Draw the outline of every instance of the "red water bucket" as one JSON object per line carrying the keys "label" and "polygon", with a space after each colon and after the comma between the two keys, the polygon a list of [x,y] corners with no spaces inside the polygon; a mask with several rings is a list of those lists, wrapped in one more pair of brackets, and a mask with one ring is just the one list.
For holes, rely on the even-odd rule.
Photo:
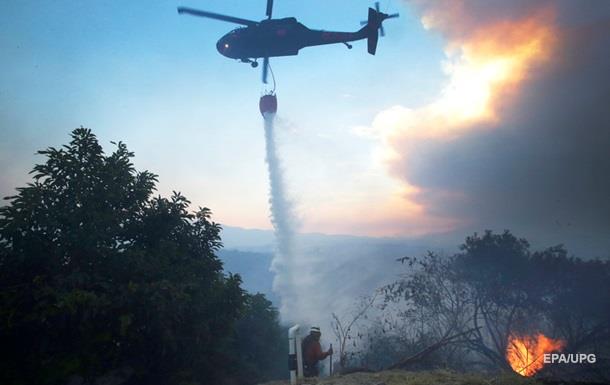
{"label": "red water bucket", "polygon": [[268,95],[263,95],[260,99],[259,104],[259,108],[262,115],[264,116],[265,113],[276,113],[277,111],[277,99],[275,95],[273,94],[266,94]]}

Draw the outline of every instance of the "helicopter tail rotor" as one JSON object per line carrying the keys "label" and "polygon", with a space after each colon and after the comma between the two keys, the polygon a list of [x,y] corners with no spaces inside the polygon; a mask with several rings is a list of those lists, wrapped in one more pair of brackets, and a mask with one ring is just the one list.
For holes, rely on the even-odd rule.
{"label": "helicopter tail rotor", "polygon": [[378,41],[379,33],[378,31],[381,24],[378,21],[378,12],[371,8],[369,8],[368,19],[368,24],[367,22],[368,27],[367,48],[369,54],[375,55]]}
{"label": "helicopter tail rotor", "polygon": [[385,36],[385,31],[383,26],[383,22],[387,19],[400,17],[398,13],[390,14],[386,14],[380,11],[379,1],[374,3],[375,8],[369,8],[368,16],[368,20],[361,22],[362,25],[366,25],[368,29],[367,36],[367,47],[368,51],[371,55],[375,55],[379,35]]}

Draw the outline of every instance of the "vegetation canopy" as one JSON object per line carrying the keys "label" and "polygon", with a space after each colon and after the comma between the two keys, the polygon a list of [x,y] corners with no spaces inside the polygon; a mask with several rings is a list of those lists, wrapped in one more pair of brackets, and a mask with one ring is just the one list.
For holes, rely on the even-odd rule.
{"label": "vegetation canopy", "polygon": [[201,208],[195,213],[189,212],[189,200],[175,191],[170,198],[153,197],[157,176],[147,171],[137,172],[131,161],[133,155],[122,142],[114,143],[116,150],[106,156],[92,131],[82,127],[73,131],[69,145],[39,151],[47,160],[33,168],[33,182],[17,190],[19,194],[7,198],[10,204],[0,209],[0,334],[1,341],[0,382],[8,384],[48,384],[65,383],[72,378],[85,383],[110,374],[128,379],[130,383],[221,383],[230,379],[243,384],[272,377],[269,356],[282,354],[282,349],[253,344],[252,349],[267,349],[264,363],[256,360],[264,355],[250,352],[250,362],[237,361],[238,342],[246,337],[243,322],[255,322],[272,341],[282,338],[277,313],[263,295],[250,295],[240,288],[240,276],[224,273],[216,253],[221,246],[220,226],[212,221],[210,209]]}

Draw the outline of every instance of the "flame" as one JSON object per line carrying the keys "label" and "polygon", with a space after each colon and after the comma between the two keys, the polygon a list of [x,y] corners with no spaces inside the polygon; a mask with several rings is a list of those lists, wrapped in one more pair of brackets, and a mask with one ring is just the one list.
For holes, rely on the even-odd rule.
{"label": "flame", "polygon": [[540,333],[532,336],[519,336],[513,335],[509,336],[508,344],[506,352],[506,358],[513,370],[523,376],[532,376],[544,366],[543,355],[555,351],[560,351],[565,345],[565,341],[551,339]]}

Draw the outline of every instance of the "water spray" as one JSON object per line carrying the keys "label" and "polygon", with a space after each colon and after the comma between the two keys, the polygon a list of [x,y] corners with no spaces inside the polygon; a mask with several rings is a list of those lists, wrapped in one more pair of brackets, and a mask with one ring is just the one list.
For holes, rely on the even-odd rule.
{"label": "water spray", "polygon": [[277,98],[273,90],[260,98],[259,107],[264,120],[266,155],[266,161],[268,169],[270,187],[269,192],[270,215],[276,241],[276,248],[271,267],[275,275],[273,286],[274,290],[280,294],[281,301],[280,312],[283,316],[293,314],[296,304],[288,301],[289,298],[294,302],[295,297],[294,288],[294,277],[295,265],[294,256],[296,228],[296,217],[292,203],[287,197],[281,161],[276,148],[275,125],[275,117],[277,110]]}

